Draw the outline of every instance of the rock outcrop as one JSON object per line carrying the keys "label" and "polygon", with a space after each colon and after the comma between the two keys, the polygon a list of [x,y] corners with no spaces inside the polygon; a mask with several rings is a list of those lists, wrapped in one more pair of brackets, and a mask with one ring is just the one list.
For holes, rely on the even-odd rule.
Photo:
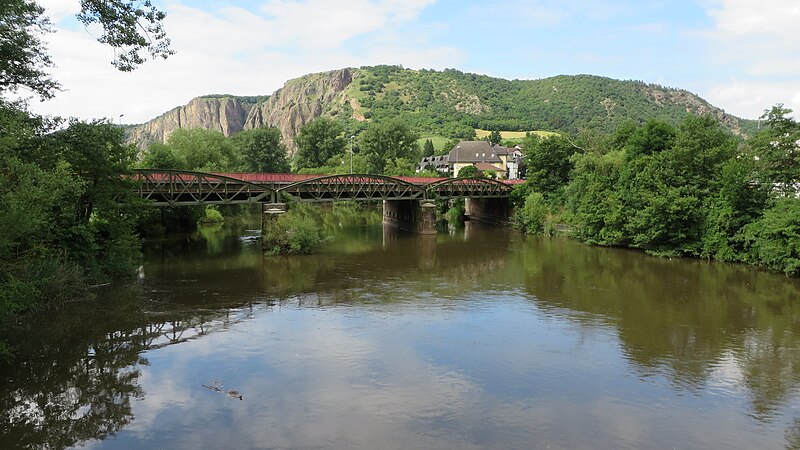
{"label": "rock outcrop", "polygon": [[143,124],[131,128],[128,132],[128,140],[136,143],[141,149],[153,142],[165,143],[172,132],[180,128],[192,129],[199,128],[220,131],[226,136],[245,130],[266,126],[277,127],[281,132],[289,153],[293,154],[296,147],[294,139],[302,125],[319,117],[323,114],[345,104],[349,105],[344,92],[352,82],[355,69],[350,68],[308,75],[289,81],[265,101],[256,104],[243,102],[236,97],[199,97],[190,101],[187,105],[175,108],[160,116]]}
{"label": "rock outcrop", "polygon": [[140,147],[144,147],[148,144],[154,142],[164,143],[173,131],[183,128],[190,129],[199,128],[219,131],[228,136],[244,129],[245,120],[253,105],[240,102],[236,97],[199,97],[192,100],[186,105],[175,108],[150,121],[132,128],[128,132],[128,140],[136,143]]}
{"label": "rock outcrop", "polygon": [[288,81],[283,87],[277,91],[265,102],[253,108],[248,115],[245,122],[244,129],[250,129],[265,126],[277,127],[281,132],[290,154],[294,154],[295,146],[294,139],[303,125],[319,117],[326,112],[330,112],[331,108],[349,101],[345,96],[344,92],[352,82],[354,69],[347,68],[339,70],[308,75]]}

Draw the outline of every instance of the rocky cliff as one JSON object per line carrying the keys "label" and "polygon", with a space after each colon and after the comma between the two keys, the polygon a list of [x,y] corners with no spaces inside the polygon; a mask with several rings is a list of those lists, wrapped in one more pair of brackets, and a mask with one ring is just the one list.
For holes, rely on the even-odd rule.
{"label": "rocky cliff", "polygon": [[338,108],[349,102],[344,92],[352,82],[354,69],[346,69],[308,75],[288,81],[283,87],[277,91],[265,102],[251,109],[246,119],[244,129],[250,129],[265,126],[277,127],[281,132],[290,154],[294,152],[295,146],[294,139],[302,125],[319,117],[324,113],[338,112]]}
{"label": "rocky cliff", "polygon": [[302,125],[317,118],[325,112],[338,112],[337,106],[343,106],[346,101],[344,91],[352,81],[354,69],[343,69],[334,71],[308,75],[288,82],[265,101],[258,103],[249,103],[235,96],[215,97],[199,97],[192,100],[185,106],[177,107],[150,121],[132,128],[128,132],[128,141],[135,142],[141,148],[152,142],[166,142],[170,134],[180,128],[194,129],[199,128],[220,131],[226,136],[245,130],[265,126],[272,126],[280,129],[290,154],[294,152],[295,146],[294,139]]}
{"label": "rocky cliff", "polygon": [[189,129],[200,128],[219,131],[227,136],[243,130],[246,117],[254,105],[245,103],[234,97],[199,97],[192,100],[186,105],[175,108],[150,121],[132,128],[128,132],[128,139],[141,147],[153,142],[166,142],[170,134],[178,129],[184,128]]}

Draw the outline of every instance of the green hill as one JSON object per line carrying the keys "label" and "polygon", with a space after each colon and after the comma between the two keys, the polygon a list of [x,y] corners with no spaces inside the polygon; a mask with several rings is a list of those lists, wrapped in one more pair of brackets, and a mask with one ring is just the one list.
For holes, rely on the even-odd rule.
{"label": "green hill", "polygon": [[592,128],[611,131],[620,123],[629,119],[640,122],[657,117],[673,122],[679,121],[687,112],[712,114],[724,122],[727,127],[738,134],[750,134],[755,128],[755,122],[741,119],[727,114],[690,92],[637,81],[623,81],[591,75],[558,76],[537,80],[508,80],[447,69],[441,72],[425,70],[415,71],[396,66],[361,67],[353,76],[353,82],[346,91],[349,97],[355,99],[354,115],[370,119],[381,119],[399,116],[411,122],[422,134],[437,134],[456,137],[460,128],[517,131],[535,130],[576,132],[581,129]]}

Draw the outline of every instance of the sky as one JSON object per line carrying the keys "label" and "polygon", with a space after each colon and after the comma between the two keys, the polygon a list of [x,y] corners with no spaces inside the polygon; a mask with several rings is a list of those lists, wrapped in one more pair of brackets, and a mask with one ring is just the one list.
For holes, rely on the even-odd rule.
{"label": "sky", "polygon": [[119,72],[111,66],[114,51],[96,42],[97,30],[84,28],[75,18],[80,0],[40,0],[57,31],[45,37],[55,65],[50,73],[65,88],[52,101],[31,100],[31,110],[44,114],[86,119],[105,118],[124,123],[142,123],[198,96],[210,94],[269,95],[290,79],[315,72],[368,65],[391,64],[413,69],[454,69],[510,79],[538,79],[563,74],[588,74],[641,81],[690,90],[731,114],[753,119],[778,102],[800,113],[800,0],[570,0],[483,0],[245,0],[223,1],[153,0],[153,4],[168,14],[164,24],[176,54],[166,60],[149,61],[132,73]]}

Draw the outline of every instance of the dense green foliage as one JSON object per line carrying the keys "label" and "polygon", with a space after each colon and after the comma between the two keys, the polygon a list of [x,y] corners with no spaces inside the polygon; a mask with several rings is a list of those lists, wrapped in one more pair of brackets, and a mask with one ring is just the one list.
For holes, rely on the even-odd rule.
{"label": "dense green foliage", "polygon": [[328,160],[336,155],[344,153],[346,145],[344,134],[344,128],[340,123],[325,117],[321,117],[302,126],[295,140],[297,147],[294,164],[297,169],[312,168],[324,166]]}
{"label": "dense green foliage", "polygon": [[143,157],[139,167],[161,169],[178,169],[211,172],[222,172],[233,171],[286,173],[290,169],[286,154],[286,149],[281,140],[280,130],[272,127],[264,127],[245,131],[227,138],[221,132],[202,129],[178,129],[170,135],[166,144],[154,143],[149,146]]}
{"label": "dense green foliage", "polygon": [[135,152],[133,147],[125,144],[122,130],[111,124],[100,122],[86,123],[74,121],[62,130],[46,134],[48,128],[43,121],[7,103],[0,104],[0,127],[4,131],[0,140],[0,207],[4,212],[0,220],[0,322],[12,314],[19,313],[45,303],[57,303],[84,293],[89,285],[132,274],[139,261],[139,242],[134,228],[140,206],[131,182],[123,177],[132,165]]}
{"label": "dense green foliage", "polygon": [[[610,132],[629,120],[642,121],[657,117],[672,125],[678,124],[687,111],[715,110],[720,118],[724,114],[701,99],[685,91],[634,81],[622,81],[590,75],[559,76],[537,80],[507,80],[446,69],[442,71],[404,69],[400,66],[361,67],[356,73],[347,94],[358,101],[359,108],[356,112],[371,120],[401,119],[419,133],[462,139],[473,139],[475,128],[490,130],[540,130],[576,133],[586,128]],[[726,116],[726,127],[753,134],[757,123]],[[499,132],[489,139],[497,140]]]}
{"label": "dense green foliage", "polygon": [[46,52],[41,37],[45,32],[49,31],[49,22],[43,15],[44,9],[34,1],[28,0],[12,0],[3,2],[0,8],[0,81],[0,92],[7,91],[15,92],[22,87],[26,88],[44,98],[51,98],[54,90],[58,89],[58,84],[46,73],[46,69],[52,65],[52,61]]}
{"label": "dense green foliage", "polygon": [[[752,139],[741,143],[712,117],[688,115],[675,128],[667,122],[652,120],[639,127],[623,124],[616,132],[601,139],[585,139],[570,152],[541,151],[541,143],[557,142],[556,137],[528,144],[529,181],[517,188],[513,197],[518,207],[518,225],[531,232],[541,231],[541,219],[547,210],[565,209],[574,235],[587,243],[638,248],[657,255],[701,257],[725,261],[750,263],[791,274],[800,274],[800,198],[796,196],[800,177],[800,125],[788,116],[789,111],[778,105],[765,115],[766,128]],[[564,195],[547,195],[562,190]]]}
{"label": "dense green foliage", "polygon": [[514,222],[515,228],[533,234],[542,233],[544,230],[545,223],[549,213],[549,207],[543,195],[538,192],[530,192],[525,199],[523,206],[515,213]]}
{"label": "dense green foliage", "polygon": [[424,144],[423,147],[423,152],[422,156],[425,157],[429,157],[434,155],[435,151],[435,149],[433,143],[431,139],[426,139]]}
{"label": "dense green foliage", "polygon": [[262,127],[241,132],[232,136],[230,140],[239,160],[238,169],[245,172],[287,173],[290,169],[286,156],[286,148],[282,141],[281,131],[273,127]]}
{"label": "dense green foliage", "polygon": [[459,178],[465,178],[478,177],[482,176],[482,172],[474,165],[468,165],[460,169],[456,175]]}
{"label": "dense green foliage", "polygon": [[372,123],[359,137],[359,148],[366,161],[368,173],[392,175],[405,175],[413,173],[421,154],[417,141],[418,136],[409,125],[399,120]]}
{"label": "dense green foliage", "polygon": [[[44,45],[43,35],[51,30],[43,8],[32,0],[9,0],[0,5],[0,209],[4,210],[0,222],[0,355],[8,354],[10,348],[3,340],[4,324],[27,310],[88,294],[89,286],[132,274],[140,260],[139,242],[135,228],[141,201],[136,195],[129,174],[135,158],[135,147],[125,144],[122,128],[100,121],[88,123],[73,120],[64,125],[60,119],[46,119],[31,114],[24,103],[9,101],[8,95],[24,88],[43,98],[51,98],[60,87],[45,71],[53,64]],[[154,57],[166,57],[172,53],[161,25],[165,15],[149,2],[82,0],[78,20],[86,24],[97,24],[103,28],[99,41],[116,50],[113,63],[119,70],[130,71],[145,60],[140,52],[147,51]]]}

